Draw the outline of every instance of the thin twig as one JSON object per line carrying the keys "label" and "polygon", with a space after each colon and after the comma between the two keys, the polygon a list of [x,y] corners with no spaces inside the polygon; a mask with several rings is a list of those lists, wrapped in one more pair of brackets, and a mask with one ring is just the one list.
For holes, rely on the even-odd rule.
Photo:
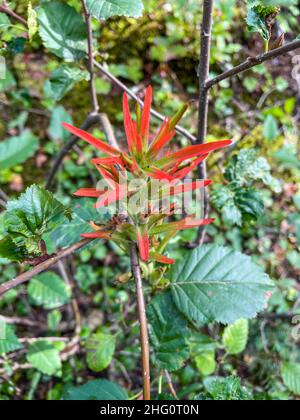
{"label": "thin twig", "polygon": [[173,397],[177,400],[179,399],[178,397],[172,381],[172,379],[168,371],[166,369],[165,372],[165,376],[171,393]]}
{"label": "thin twig", "polygon": [[94,71],[93,48],[93,35],[91,22],[92,18],[86,6],[85,0],[81,0],[81,1],[83,8],[85,19],[87,29],[88,49],[88,68],[90,76],[90,88],[92,99],[93,111],[96,115],[99,111],[99,105],[94,80]]}
{"label": "thin twig", "polygon": [[3,201],[7,202],[9,199],[6,193],[0,188],[0,197],[1,197]]}
{"label": "thin twig", "polygon": [[76,328],[75,326],[75,335],[79,337],[81,330],[81,316],[79,306],[77,301],[74,295],[75,289],[75,285],[74,281],[70,277],[64,264],[62,260],[60,260],[57,265],[60,273],[65,282],[69,287],[71,290],[72,295],[71,304],[74,315]]}
{"label": "thin twig", "polygon": [[138,314],[140,326],[140,334],[141,346],[142,358],[143,380],[143,392],[144,400],[150,400],[150,354],[149,344],[148,327],[147,322],[145,301],[143,289],[141,268],[140,268],[136,244],[132,244],[131,257],[132,271],[136,284],[136,290],[137,298]]}
{"label": "thin twig", "polygon": [[90,239],[85,239],[67,248],[60,251],[54,256],[50,258],[44,262],[36,266],[30,270],[24,273],[12,280],[0,285],[0,297],[6,293],[10,290],[28,281],[35,276],[47,270],[56,264],[62,259],[72,254],[83,247],[88,244],[93,240]]}
{"label": "thin twig", "polygon": [[265,62],[300,48],[300,40],[296,40],[281,47],[264,54],[251,58],[249,57],[246,61],[235,67],[219,75],[212,79],[208,80],[206,84],[206,88],[209,89],[213,86],[220,83],[222,81],[235,76]]}
{"label": "thin twig", "polygon": [[[133,99],[135,100],[142,106],[144,105],[143,101],[130,89],[127,86],[111,73],[109,71],[105,66],[99,63],[95,60],[94,59],[94,64],[97,69],[110,80],[116,85],[118,86],[124,91]],[[177,132],[178,133],[182,135],[188,139],[193,143],[196,143],[196,137],[192,135],[189,131],[179,125],[178,124],[175,128]],[[160,120],[160,121],[164,121],[165,117],[161,114],[152,108],[151,111],[151,115]]]}
{"label": "thin twig", "polygon": [[9,6],[6,0],[3,0],[2,3],[2,5],[0,5],[0,12],[2,12],[10,16],[14,19],[21,23],[22,24],[26,26],[27,26],[27,21],[22,17],[9,8]]}

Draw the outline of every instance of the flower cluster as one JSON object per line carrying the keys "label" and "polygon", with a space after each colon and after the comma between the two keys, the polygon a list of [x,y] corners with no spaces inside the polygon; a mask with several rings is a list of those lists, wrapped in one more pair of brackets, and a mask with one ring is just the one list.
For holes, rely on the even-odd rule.
{"label": "flower cluster", "polygon": [[[173,118],[166,118],[158,132],[151,139],[149,131],[152,101],[152,87],[147,88],[143,109],[137,103],[136,110],[136,118],[132,119],[129,107],[128,98],[124,93],[123,102],[124,124],[128,147],[127,151],[121,151],[94,137],[88,133],[64,122],[63,127],[76,136],[84,140],[103,153],[105,157],[93,159],[93,163],[107,184],[106,189],[87,188],[78,190],[75,195],[81,197],[90,197],[97,198],[96,208],[110,205],[116,201],[121,201],[129,195],[135,195],[134,191],[129,192],[124,183],[119,179],[142,179],[149,183],[153,179],[163,182],[159,192],[159,201],[164,195],[174,196],[209,185],[211,181],[204,180],[185,183],[181,181],[214,151],[232,144],[230,140],[217,141],[199,145],[193,145],[174,152],[167,150],[163,154],[162,152],[176,133],[175,128],[187,109],[187,105],[181,108]],[[166,218],[175,215],[175,203],[165,210],[162,203],[159,213],[152,211],[154,207],[150,204],[146,214],[131,214],[128,210],[127,217],[115,215],[105,227],[92,220],[91,225],[94,229],[93,233],[82,234],[83,237],[90,238],[112,239],[123,249],[127,249],[133,241],[138,244],[140,257],[143,261],[151,260],[164,264],[171,264],[175,261],[161,254],[169,239],[181,230],[193,228],[212,223],[214,219],[206,219],[196,220],[193,216],[189,216],[180,221],[164,222]],[[161,241],[157,240],[161,234],[166,234],[165,240]],[[164,182],[168,183],[168,188],[164,188]]]}

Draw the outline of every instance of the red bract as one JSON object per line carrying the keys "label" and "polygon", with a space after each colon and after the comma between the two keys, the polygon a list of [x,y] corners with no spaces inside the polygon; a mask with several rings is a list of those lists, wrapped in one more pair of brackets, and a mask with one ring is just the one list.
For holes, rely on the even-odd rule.
{"label": "red bract", "polygon": [[[211,181],[205,180],[187,183],[179,183],[183,179],[214,151],[221,149],[231,144],[231,140],[225,140],[190,146],[174,152],[167,151],[162,156],[162,152],[165,147],[176,134],[175,127],[186,111],[189,105],[184,105],[173,118],[165,119],[160,129],[151,142],[149,133],[152,101],[152,89],[150,85],[146,92],[143,111],[137,103],[136,112],[136,120],[132,120],[127,94],[123,96],[124,125],[128,147],[127,152],[122,152],[84,131],[66,123],[62,125],[74,135],[84,140],[95,147],[106,155],[91,160],[108,185],[107,191],[88,188],[78,190],[75,195],[82,197],[88,197],[97,198],[96,208],[109,205],[117,201],[122,200],[129,194],[126,187],[120,180],[120,170],[124,181],[129,173],[131,178],[142,179],[147,183],[152,179],[164,181],[158,192],[158,199],[191,191],[209,185]],[[205,225],[212,223],[214,219],[196,220],[192,217],[188,217],[182,220],[169,223],[163,223],[164,218],[174,214],[176,205],[172,204],[172,210],[161,208],[162,214],[158,215],[152,214],[154,206],[150,203],[148,215],[134,215],[128,214],[128,218],[115,225],[109,230],[99,229],[94,225],[96,232],[82,235],[91,238],[112,239],[124,248],[134,240],[138,245],[141,259],[145,261],[152,260],[162,264],[171,264],[175,261],[162,255],[154,249],[156,241],[153,237],[165,233],[172,234],[173,232]],[[130,191],[131,195],[136,193]]]}

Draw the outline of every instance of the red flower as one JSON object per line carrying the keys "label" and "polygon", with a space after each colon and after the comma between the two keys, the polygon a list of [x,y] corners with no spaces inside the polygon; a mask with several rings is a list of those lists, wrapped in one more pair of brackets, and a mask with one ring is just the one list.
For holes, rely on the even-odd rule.
{"label": "red flower", "polygon": [[[128,145],[128,152],[122,152],[84,131],[66,123],[62,125],[74,135],[84,140],[108,156],[92,159],[92,162],[108,185],[108,189],[99,191],[93,188],[86,188],[78,190],[75,195],[82,197],[90,197],[99,199],[94,207],[107,206],[116,201],[121,200],[128,195],[127,187],[120,182],[120,170],[124,173],[130,173],[137,178],[142,178],[148,182],[151,178],[168,182],[160,187],[158,194],[158,198],[180,194],[209,185],[211,181],[205,180],[181,184],[180,180],[184,178],[198,166],[212,152],[232,144],[230,140],[225,140],[190,146],[174,152],[167,151],[164,156],[159,156],[164,148],[176,134],[175,127],[188,108],[188,105],[184,105],[173,118],[165,119],[159,131],[151,143],[149,134],[152,98],[152,89],[150,85],[147,89],[142,112],[138,103],[136,110],[136,122],[132,119],[126,92],[123,97],[124,126]],[[150,215],[134,217],[136,230],[127,222],[120,223],[111,230],[100,229],[95,225],[96,232],[82,235],[86,237],[93,238],[112,239],[122,246],[126,247],[130,241],[137,241],[139,248],[140,256],[143,261],[151,260],[164,264],[172,264],[174,261],[151,249],[154,242],[150,240],[150,236],[159,235],[163,233],[170,233],[212,223],[214,219],[196,220],[191,216],[179,221],[168,223],[162,223],[164,218],[174,213],[175,208],[159,215],[151,215],[152,204],[150,204]]]}

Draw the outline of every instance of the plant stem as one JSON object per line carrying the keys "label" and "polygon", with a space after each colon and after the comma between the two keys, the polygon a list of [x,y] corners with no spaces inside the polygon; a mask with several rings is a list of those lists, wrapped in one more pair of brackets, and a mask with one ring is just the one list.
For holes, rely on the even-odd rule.
{"label": "plant stem", "polygon": [[2,5],[0,5],[0,12],[2,12],[10,16],[22,24],[26,26],[27,26],[27,21],[22,17],[9,8],[8,4],[6,0],[3,0],[2,3]]}
{"label": "plant stem", "polygon": [[[203,16],[201,30],[201,43],[200,60],[198,73],[199,81],[199,104],[198,129],[197,144],[204,144],[206,140],[207,132],[209,101],[209,90],[206,85],[206,83],[209,77],[211,41],[212,23],[214,0],[204,0],[203,9]],[[200,179],[206,179],[207,174],[206,167],[206,163],[202,162],[198,167],[198,171]],[[204,241],[206,227],[201,227],[198,232],[198,237],[195,245],[201,245]],[[209,210],[209,197],[206,189],[205,191],[204,200],[204,218],[207,218]]]}
{"label": "plant stem", "polygon": [[87,29],[88,49],[88,68],[90,75],[90,88],[92,99],[93,111],[96,115],[99,111],[99,105],[94,80],[94,70],[93,47],[93,35],[91,22],[92,18],[86,6],[85,0],[82,0],[82,4],[85,17],[86,25]]}
{"label": "plant stem", "polygon": [[138,314],[140,326],[140,337],[142,357],[143,383],[143,392],[144,400],[150,400],[150,353],[149,344],[148,327],[147,322],[145,301],[143,289],[141,268],[140,268],[136,244],[132,244],[131,257],[132,271],[136,284],[136,292],[137,298]]}
{"label": "plant stem", "polygon": [[213,86],[229,78],[231,78],[252,68],[265,62],[288,53],[295,50],[300,49],[300,40],[296,40],[276,49],[272,50],[267,53],[254,57],[250,57],[245,61],[237,66],[219,75],[212,79],[208,80],[206,84],[206,88],[209,89]]}

